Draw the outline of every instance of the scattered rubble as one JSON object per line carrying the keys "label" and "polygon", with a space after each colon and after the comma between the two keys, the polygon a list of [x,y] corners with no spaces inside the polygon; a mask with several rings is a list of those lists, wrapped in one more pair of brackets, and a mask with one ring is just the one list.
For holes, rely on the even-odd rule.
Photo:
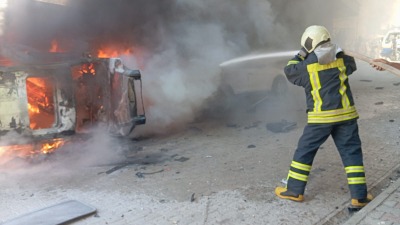
{"label": "scattered rubble", "polygon": [[266,128],[271,131],[275,133],[281,133],[288,132],[293,129],[297,127],[297,123],[295,122],[289,122],[285,120],[280,121],[282,122],[271,123],[267,123]]}
{"label": "scattered rubble", "polygon": [[161,169],[161,170],[153,172],[137,172],[135,175],[140,178],[144,178],[145,176],[143,175],[150,175],[158,173],[164,172],[164,169]]}

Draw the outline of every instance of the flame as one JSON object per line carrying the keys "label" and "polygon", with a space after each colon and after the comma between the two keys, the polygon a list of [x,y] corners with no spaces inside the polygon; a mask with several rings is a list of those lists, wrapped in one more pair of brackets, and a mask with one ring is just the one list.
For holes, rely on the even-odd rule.
{"label": "flame", "polygon": [[0,146],[0,155],[1,157],[10,156],[29,156],[32,154],[34,145],[25,144],[21,144],[22,145],[20,145]]}
{"label": "flame", "polygon": [[55,53],[60,52],[66,52],[62,49],[61,49],[59,45],[57,40],[52,40],[50,50],[49,48],[49,52]]}
{"label": "flame", "polygon": [[127,48],[121,47],[103,47],[105,46],[101,47],[97,50],[97,57],[100,58],[119,58],[122,56],[132,57],[133,56],[137,64],[138,68],[139,69],[143,69],[145,66],[145,64],[143,56],[144,56],[146,51],[137,46],[133,47],[125,47]]}
{"label": "flame", "polygon": [[28,77],[26,80],[26,86],[28,99],[28,103],[27,105],[31,129],[41,129],[48,128],[52,127],[55,120],[54,103],[53,87],[53,83],[51,78],[41,77]]}
{"label": "flame", "polygon": [[52,139],[54,140],[44,143],[42,143],[41,153],[46,154],[48,154],[55,151],[57,149],[61,147],[65,144],[65,141],[62,139]]}
{"label": "flame", "polygon": [[55,139],[42,141],[36,142],[38,143],[26,144],[13,145],[5,146],[0,146],[0,157],[31,157],[40,154],[49,154],[54,152],[61,147],[65,145],[66,142],[67,141],[61,138],[57,138]]}
{"label": "flame", "polygon": [[36,114],[40,113],[40,109],[36,106],[34,106],[28,103],[28,107],[29,113]]}
{"label": "flame", "polygon": [[128,48],[123,50],[116,50],[112,48],[106,48],[108,47],[100,49],[98,51],[97,57],[100,58],[113,58],[118,57],[122,55],[132,55],[133,52],[132,49]]}
{"label": "flame", "polygon": [[93,63],[85,63],[87,64],[83,64],[80,69],[79,72],[81,74],[89,74],[94,75],[96,74],[95,67]]}

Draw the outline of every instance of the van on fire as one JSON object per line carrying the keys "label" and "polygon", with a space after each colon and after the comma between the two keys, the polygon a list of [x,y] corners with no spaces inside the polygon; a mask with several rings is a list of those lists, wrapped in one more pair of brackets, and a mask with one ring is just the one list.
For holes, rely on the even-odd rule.
{"label": "van on fire", "polygon": [[[46,53],[30,52],[29,58],[24,55],[19,56],[13,55],[21,61],[0,58],[0,138],[12,132],[18,135],[32,139],[57,140],[57,138],[72,134],[83,132],[95,126],[104,126],[112,135],[127,136],[131,134],[136,125],[145,124],[146,120],[141,93],[141,74],[139,70],[128,69],[119,58],[94,58],[88,55],[84,56],[69,55],[65,53]],[[7,145],[13,145],[8,140]],[[140,89],[140,94],[136,89]]]}

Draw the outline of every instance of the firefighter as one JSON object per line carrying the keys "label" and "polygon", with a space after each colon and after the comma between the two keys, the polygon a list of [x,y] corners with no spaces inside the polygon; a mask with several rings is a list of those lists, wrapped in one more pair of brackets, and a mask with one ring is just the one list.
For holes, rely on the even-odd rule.
{"label": "firefighter", "polygon": [[357,120],[358,116],[349,84],[348,77],[357,69],[354,58],[344,54],[341,48],[335,44],[331,43],[329,32],[324,26],[314,25],[307,28],[301,37],[301,51],[289,61],[284,71],[288,80],[292,83],[305,89],[307,108],[308,120],[293,157],[289,170],[286,187],[277,187],[274,192],[278,197],[299,202],[303,202],[305,189],[315,156],[320,146],[331,136],[340,154],[346,174],[351,196],[351,206],[361,208],[371,201],[372,196],[367,193],[367,189],[361,144],[359,136]]}

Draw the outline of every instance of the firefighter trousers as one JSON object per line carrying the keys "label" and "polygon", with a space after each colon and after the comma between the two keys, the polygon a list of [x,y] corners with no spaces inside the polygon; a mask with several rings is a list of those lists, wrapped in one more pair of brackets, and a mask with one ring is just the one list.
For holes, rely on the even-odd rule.
{"label": "firefighter trousers", "polygon": [[304,194],[305,189],[313,162],[315,156],[319,148],[327,139],[331,135],[341,157],[346,173],[351,196],[352,198],[359,199],[366,198],[367,194],[367,189],[363,162],[363,158],[361,145],[361,141],[359,137],[357,120],[351,120],[340,123],[332,124],[308,124],[304,129],[303,134],[299,140],[297,148],[293,157],[288,176],[287,189],[296,194]]}

